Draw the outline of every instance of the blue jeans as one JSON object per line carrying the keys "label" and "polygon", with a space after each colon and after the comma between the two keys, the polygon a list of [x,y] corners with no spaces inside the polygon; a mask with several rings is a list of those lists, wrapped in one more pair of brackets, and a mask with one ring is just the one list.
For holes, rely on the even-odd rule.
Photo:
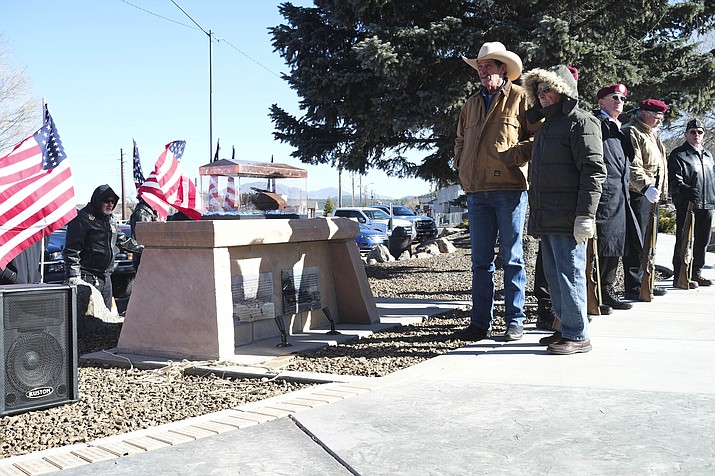
{"label": "blue jeans", "polygon": [[568,340],[588,340],[588,323],[586,307],[586,275],[585,271],[586,257],[586,249],[585,244],[577,244],[573,236],[569,235],[541,235],[541,246],[544,271],[550,288],[553,310],[560,319],[562,336]]}
{"label": "blue jeans", "polygon": [[526,275],[524,267],[522,239],[527,203],[527,191],[490,191],[467,194],[467,202],[469,222],[472,265],[472,301],[471,324],[485,330],[490,330],[493,318],[494,304],[494,249],[499,236],[501,254],[504,264],[504,282],[505,324],[522,326],[525,316],[524,312]]}

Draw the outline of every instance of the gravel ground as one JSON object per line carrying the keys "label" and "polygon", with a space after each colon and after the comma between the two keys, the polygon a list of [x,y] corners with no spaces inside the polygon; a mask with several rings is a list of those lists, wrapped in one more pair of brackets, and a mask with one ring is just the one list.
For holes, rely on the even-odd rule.
{"label": "gravel ground", "polygon": [[[237,406],[299,389],[307,385],[279,380],[255,380],[183,375],[181,364],[164,370],[145,371],[80,364],[79,372],[79,403],[0,418],[0,458],[81,442],[158,425]],[[468,310],[463,309],[436,316],[420,324],[400,327],[343,345],[297,355],[284,369],[289,370],[371,376],[383,376],[459,347],[461,343],[448,340],[450,333],[468,323]],[[406,260],[365,267],[375,297],[470,300],[471,277],[468,236],[463,232],[450,237],[457,248],[455,253],[428,259]],[[117,343],[121,324],[112,324],[107,330],[83,337],[78,344],[80,354],[113,348]],[[525,239],[525,254],[529,291],[532,286],[536,241]],[[496,306],[495,332],[504,331],[503,306]],[[502,300],[501,283],[503,275],[498,263],[495,279],[497,286],[496,300]],[[527,323],[535,319],[535,307],[527,307]],[[528,296],[527,301],[535,302],[532,296]]]}

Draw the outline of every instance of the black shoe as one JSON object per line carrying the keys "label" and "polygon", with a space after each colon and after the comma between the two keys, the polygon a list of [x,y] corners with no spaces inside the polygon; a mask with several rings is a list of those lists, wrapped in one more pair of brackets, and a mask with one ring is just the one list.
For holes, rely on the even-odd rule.
{"label": "black shoe", "polygon": [[548,308],[540,308],[537,311],[537,315],[536,328],[541,330],[545,330],[549,331],[553,330],[554,323],[558,318],[553,310],[553,308],[549,306]]}
{"label": "black shoe", "polygon": [[658,286],[654,286],[653,290],[652,291],[653,296],[664,296],[667,292],[667,290],[663,287]]}
{"label": "black shoe", "polygon": [[712,280],[703,277],[699,275],[694,277],[693,276],[693,281],[697,283],[700,286],[710,286],[713,284]]}
{"label": "black shoe", "polygon": [[614,309],[619,310],[628,310],[632,308],[632,304],[627,302],[622,301],[611,286],[606,286],[602,293],[602,300],[604,305],[607,305]]}
{"label": "black shoe", "polygon": [[522,339],[523,335],[523,326],[513,325],[509,325],[504,335],[504,339],[507,341],[514,341]]}
{"label": "black shoe", "polygon": [[624,299],[631,301],[640,301],[640,295],[639,291],[635,292],[626,292],[624,295]]}
{"label": "black shoe", "polygon": [[463,329],[457,331],[452,334],[451,338],[452,340],[473,341],[479,341],[484,339],[488,336],[488,332],[472,324],[469,325],[469,326]]}
{"label": "black shoe", "polygon": [[539,340],[539,344],[542,345],[549,345],[557,342],[561,340],[562,336],[561,332],[559,331],[555,331],[554,334],[550,335],[551,336],[544,337]]}

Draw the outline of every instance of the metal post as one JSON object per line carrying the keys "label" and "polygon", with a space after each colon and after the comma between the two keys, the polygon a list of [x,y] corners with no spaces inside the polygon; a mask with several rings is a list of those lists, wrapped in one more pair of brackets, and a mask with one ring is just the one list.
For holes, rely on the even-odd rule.
{"label": "metal post", "polygon": [[123,221],[126,220],[126,199],[124,179],[124,159],[123,150],[124,149],[120,148],[120,166],[121,188],[121,197],[122,205],[121,214],[121,218]]}

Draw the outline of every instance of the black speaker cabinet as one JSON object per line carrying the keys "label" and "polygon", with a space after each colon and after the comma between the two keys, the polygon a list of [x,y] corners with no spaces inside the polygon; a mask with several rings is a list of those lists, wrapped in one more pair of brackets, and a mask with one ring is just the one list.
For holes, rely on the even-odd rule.
{"label": "black speaker cabinet", "polygon": [[61,285],[26,285],[0,286],[0,396],[0,416],[16,414],[78,401],[77,367],[76,287]]}

